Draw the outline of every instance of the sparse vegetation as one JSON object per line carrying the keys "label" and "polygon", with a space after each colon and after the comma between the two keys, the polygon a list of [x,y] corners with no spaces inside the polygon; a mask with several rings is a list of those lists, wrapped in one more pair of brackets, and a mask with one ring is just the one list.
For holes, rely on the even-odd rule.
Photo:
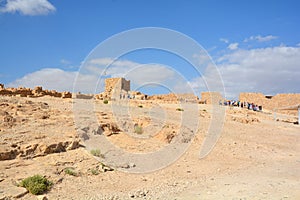
{"label": "sparse vegetation", "polygon": [[73,168],[67,167],[69,168],[65,168],[64,171],[66,174],[74,176],[77,176],[77,174]]}
{"label": "sparse vegetation", "polygon": [[102,155],[100,149],[93,149],[89,152],[94,156],[104,158],[104,157],[103,153]]}
{"label": "sparse vegetation", "polygon": [[108,104],[108,100],[106,99],[104,100],[103,101],[104,104]]}
{"label": "sparse vegetation", "polygon": [[185,110],[181,108],[177,108],[176,111],[183,111]]}
{"label": "sparse vegetation", "polygon": [[97,169],[91,169],[91,173],[94,175],[98,175],[99,174],[99,170]]}
{"label": "sparse vegetation", "polygon": [[37,195],[42,194],[50,189],[53,184],[52,182],[48,180],[44,177],[40,175],[35,175],[31,177],[29,177],[27,178],[22,180],[20,184],[21,187],[25,187],[29,192],[35,195]]}
{"label": "sparse vegetation", "polygon": [[135,125],[134,130],[134,132],[138,134],[142,134],[143,132],[143,128],[141,126],[137,125]]}
{"label": "sparse vegetation", "polygon": [[202,110],[205,112],[207,112],[207,110],[205,109]]}
{"label": "sparse vegetation", "polygon": [[143,108],[143,105],[138,105],[139,108]]}

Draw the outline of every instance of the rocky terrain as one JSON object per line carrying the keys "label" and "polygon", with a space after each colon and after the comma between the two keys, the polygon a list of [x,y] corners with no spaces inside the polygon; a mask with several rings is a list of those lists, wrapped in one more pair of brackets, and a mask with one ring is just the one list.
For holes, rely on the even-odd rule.
{"label": "rocky terrain", "polygon": [[[117,103],[111,102],[105,104],[100,100],[86,99],[75,100],[45,96],[37,98],[10,96],[0,96],[0,199],[127,199],[262,199],[300,199],[300,175],[300,126],[293,123],[298,119],[293,115],[277,115],[277,121],[273,119],[273,113],[269,111],[256,112],[245,109],[226,107],[226,114],[221,135],[215,146],[208,156],[200,159],[199,154],[213,118],[213,107],[209,105],[197,104],[183,109],[179,104],[157,103],[153,101],[132,100]],[[103,138],[127,152],[145,153],[145,163],[154,168],[159,164],[159,160],[151,159],[147,156],[149,152],[155,152],[170,145],[178,147],[191,143],[183,154],[174,162],[160,169],[145,173],[127,173],[139,168],[142,163],[121,161],[121,165],[108,162],[114,155],[100,146],[98,150],[92,148]],[[54,183],[51,189],[43,195],[37,196],[28,193],[26,189],[18,186],[20,180],[36,174],[40,174],[46,177]],[[198,124],[195,133],[191,125],[195,119]]]}
{"label": "rocky terrain", "polygon": [[40,86],[35,87],[34,89],[22,87],[16,88],[6,88],[5,89],[4,84],[0,84],[0,95],[3,96],[10,96],[29,97],[33,97],[31,98],[46,96],[56,97],[63,98],[72,98],[72,93],[68,92],[58,92],[55,90],[42,90],[44,89]]}

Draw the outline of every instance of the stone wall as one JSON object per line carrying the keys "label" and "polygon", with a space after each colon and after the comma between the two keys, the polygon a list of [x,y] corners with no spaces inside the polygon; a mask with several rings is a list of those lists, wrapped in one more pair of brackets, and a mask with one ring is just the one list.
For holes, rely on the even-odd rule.
{"label": "stone wall", "polygon": [[127,80],[123,78],[121,80],[121,89],[128,92],[129,90],[130,92],[130,80]]}
{"label": "stone wall", "polygon": [[195,95],[191,93],[184,93],[180,94],[170,93],[169,94],[165,94],[149,96],[147,99],[150,100],[154,100],[164,102],[171,102],[169,103],[176,102],[192,102],[197,103],[198,99],[199,98]]}
{"label": "stone wall", "polygon": [[201,92],[201,96],[200,103],[209,104],[219,104],[220,101],[224,102],[224,96],[223,98],[220,92]]}
{"label": "stone wall", "polygon": [[120,78],[107,78],[109,79],[105,79],[105,92],[109,94],[113,92],[114,89],[119,89],[118,86],[120,85],[119,81],[120,83]]}
{"label": "stone wall", "polygon": [[120,94],[125,93],[129,91],[130,91],[130,80],[127,80],[123,78],[107,78],[109,79],[105,79],[105,90],[101,95],[102,97],[112,99],[110,98],[115,98],[115,99],[120,97]]}
{"label": "stone wall", "polygon": [[123,78],[107,78],[109,79],[105,79],[105,92],[109,93],[113,92],[113,90],[119,91],[123,90],[128,91],[130,91],[130,80],[127,80]]}
{"label": "stone wall", "polygon": [[11,96],[30,97],[35,97],[50,96],[62,98],[72,98],[72,94],[69,92],[58,92],[54,90],[43,90],[41,86],[36,87],[33,89],[23,87],[15,88],[6,88],[5,89],[4,84],[0,84],[0,95]]}
{"label": "stone wall", "polygon": [[259,105],[265,105],[269,104],[270,100],[271,99],[266,98],[264,94],[260,93],[240,93],[239,97],[239,101],[243,102],[247,102],[252,103]]}
{"label": "stone wall", "polygon": [[260,93],[240,93],[239,100],[245,102],[253,103],[258,105],[262,105],[264,109],[265,108],[271,110],[288,107],[291,106],[300,105],[300,94],[295,93],[285,94],[278,94],[274,96],[265,96],[264,94]]}
{"label": "stone wall", "polygon": [[92,94],[84,94],[78,93],[74,95],[76,96],[75,97],[78,99],[93,99],[94,97],[94,95]]}
{"label": "stone wall", "polygon": [[146,100],[148,96],[138,91],[129,91],[129,96],[130,94],[131,99],[142,100]]}

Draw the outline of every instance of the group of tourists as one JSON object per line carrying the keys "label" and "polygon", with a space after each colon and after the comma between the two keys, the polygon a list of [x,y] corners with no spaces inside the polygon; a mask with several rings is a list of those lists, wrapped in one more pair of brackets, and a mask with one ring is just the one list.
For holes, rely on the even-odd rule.
{"label": "group of tourists", "polygon": [[135,95],[134,94],[132,95],[128,93],[126,94],[122,93],[124,94],[120,94],[120,99],[135,99]]}
{"label": "group of tourists", "polygon": [[262,106],[259,106],[253,103],[245,102],[238,101],[232,100],[227,100],[223,102],[221,101],[220,100],[220,105],[229,106],[233,106],[237,107],[246,108],[250,110],[257,111],[262,111]]}

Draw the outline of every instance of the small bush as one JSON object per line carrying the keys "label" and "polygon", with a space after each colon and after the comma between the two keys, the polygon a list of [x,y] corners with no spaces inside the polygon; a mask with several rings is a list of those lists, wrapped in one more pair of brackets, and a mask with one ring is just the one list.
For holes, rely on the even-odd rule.
{"label": "small bush", "polygon": [[20,186],[25,188],[31,193],[35,195],[43,194],[45,192],[50,189],[53,184],[52,182],[48,180],[44,177],[40,175],[34,175],[34,176],[26,178],[21,181]]}
{"label": "small bush", "polygon": [[69,168],[65,168],[64,171],[66,174],[74,176],[77,176],[77,174],[74,170],[73,168],[67,167]]}
{"label": "small bush", "polygon": [[106,98],[103,102],[104,104],[108,104],[108,100]]}
{"label": "small bush", "polygon": [[91,169],[91,173],[94,175],[98,175],[99,174],[99,170],[97,169]]}
{"label": "small bush", "polygon": [[143,105],[138,105],[139,108],[143,108]]}
{"label": "small bush", "polygon": [[143,132],[143,128],[140,126],[136,125],[134,128],[134,132],[138,134],[142,134]]}
{"label": "small bush", "polygon": [[92,149],[90,152],[93,156],[100,157],[104,158],[104,155],[100,153],[102,152],[98,149]]}
{"label": "small bush", "polygon": [[183,111],[185,110],[181,108],[177,108],[176,111]]}

